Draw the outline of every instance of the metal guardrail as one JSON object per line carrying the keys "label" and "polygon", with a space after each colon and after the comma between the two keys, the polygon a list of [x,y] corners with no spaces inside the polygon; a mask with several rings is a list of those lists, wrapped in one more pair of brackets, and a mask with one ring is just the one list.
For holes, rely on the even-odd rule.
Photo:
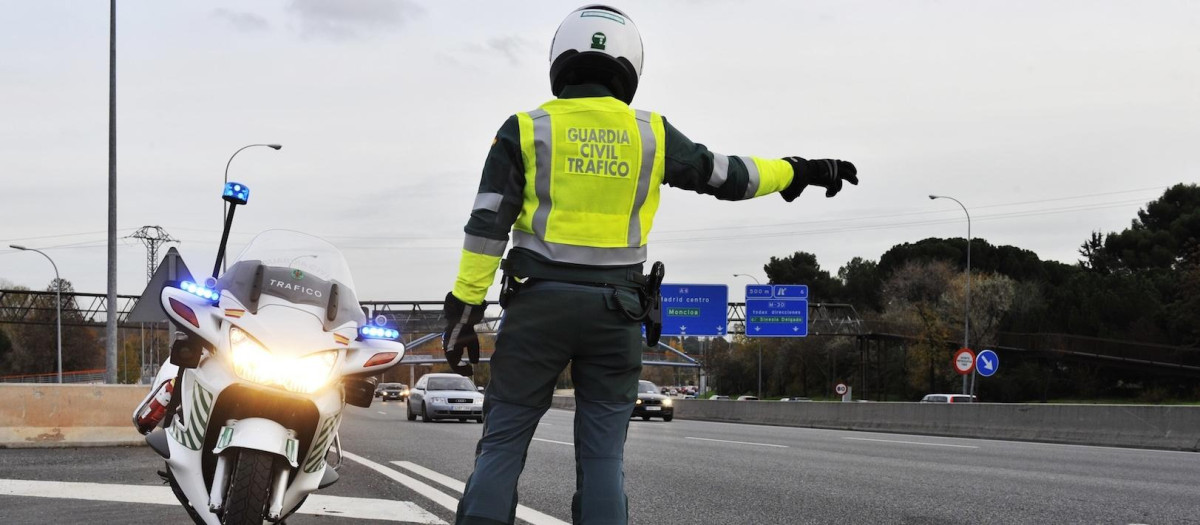
{"label": "metal guardrail", "polygon": [[[82,384],[105,383],[105,369],[94,369],[88,370],[68,372],[63,373],[63,383]],[[0,383],[57,383],[57,373],[44,373],[42,374],[30,374],[20,375],[0,376]]]}

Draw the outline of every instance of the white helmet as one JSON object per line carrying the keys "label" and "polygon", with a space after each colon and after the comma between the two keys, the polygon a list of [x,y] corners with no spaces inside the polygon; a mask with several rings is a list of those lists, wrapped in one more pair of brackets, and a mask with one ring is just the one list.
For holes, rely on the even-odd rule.
{"label": "white helmet", "polygon": [[554,37],[550,53],[550,76],[553,94],[557,97],[565,85],[584,82],[596,82],[604,84],[612,90],[614,97],[628,103],[632,101],[642,69],[643,61],[643,47],[640,33],[630,18],[622,12],[612,7],[601,5],[589,5],[575,10],[561,23]]}

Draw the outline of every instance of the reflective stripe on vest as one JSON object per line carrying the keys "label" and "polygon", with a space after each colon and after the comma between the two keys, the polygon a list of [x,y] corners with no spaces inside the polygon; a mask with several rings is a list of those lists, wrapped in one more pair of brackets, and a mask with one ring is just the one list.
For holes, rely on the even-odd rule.
{"label": "reflective stripe on vest", "polygon": [[534,251],[555,261],[594,265],[623,265],[645,261],[645,245],[659,201],[659,190],[663,177],[663,153],[660,148],[664,135],[661,117],[648,111],[635,111],[613,98],[556,99],[536,110],[518,115],[522,152],[526,173],[525,202],[514,226],[513,245]]}

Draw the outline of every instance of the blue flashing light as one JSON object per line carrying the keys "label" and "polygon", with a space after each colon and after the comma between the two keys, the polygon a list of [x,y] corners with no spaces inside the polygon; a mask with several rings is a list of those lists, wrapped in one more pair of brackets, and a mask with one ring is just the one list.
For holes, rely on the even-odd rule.
{"label": "blue flashing light", "polygon": [[359,332],[362,337],[373,339],[386,339],[393,340],[398,338],[400,334],[398,330],[375,327],[376,326],[365,326],[360,328]]}
{"label": "blue flashing light", "polygon": [[212,290],[188,281],[184,281],[180,283],[180,289],[202,298],[215,302],[219,300],[220,294],[218,291]]}
{"label": "blue flashing light", "polygon": [[234,182],[228,182],[225,186],[222,198],[227,201],[237,204],[246,204],[248,201],[249,193],[249,189],[246,185]]}

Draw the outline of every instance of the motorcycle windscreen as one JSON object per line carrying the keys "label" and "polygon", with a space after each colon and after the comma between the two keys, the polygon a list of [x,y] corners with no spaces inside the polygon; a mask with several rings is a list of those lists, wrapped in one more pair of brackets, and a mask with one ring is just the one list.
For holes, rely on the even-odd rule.
{"label": "motorcycle windscreen", "polygon": [[265,295],[269,303],[290,305],[318,317],[327,331],[352,322],[359,326],[366,320],[354,291],[353,280],[344,258],[338,249],[322,239],[303,233],[285,230],[270,230],[255,237],[218,281],[218,288],[231,294],[250,310],[251,314],[256,313]]}

